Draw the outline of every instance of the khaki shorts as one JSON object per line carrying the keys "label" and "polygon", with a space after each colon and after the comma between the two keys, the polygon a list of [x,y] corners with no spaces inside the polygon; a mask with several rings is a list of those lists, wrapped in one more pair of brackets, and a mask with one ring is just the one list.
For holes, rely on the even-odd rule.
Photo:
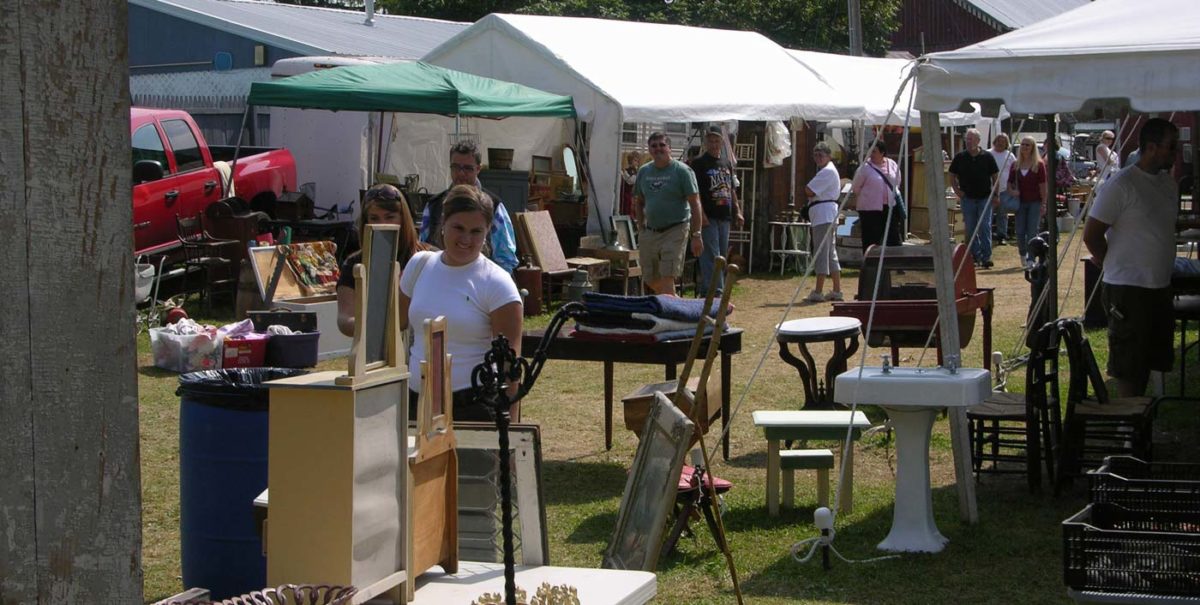
{"label": "khaki shorts", "polygon": [[640,262],[644,281],[651,282],[665,277],[676,278],[683,273],[684,256],[689,234],[689,222],[685,221],[658,233],[649,229],[642,229],[639,233],[638,245]]}
{"label": "khaki shorts", "polygon": [[1104,284],[1102,292],[1103,305],[1108,317],[1108,332],[1109,352],[1107,368],[1109,375],[1126,381],[1141,382],[1147,380],[1151,370],[1164,372],[1172,370],[1174,346],[1174,312],[1172,295],[1169,288],[1157,289]]}

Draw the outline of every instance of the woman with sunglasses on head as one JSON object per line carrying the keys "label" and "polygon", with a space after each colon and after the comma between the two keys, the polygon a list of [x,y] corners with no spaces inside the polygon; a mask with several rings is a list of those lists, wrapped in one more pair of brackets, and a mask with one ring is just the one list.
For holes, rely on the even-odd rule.
{"label": "woman with sunglasses on head", "polygon": [[[360,236],[365,232],[365,225],[399,225],[399,242],[396,259],[402,269],[416,252],[433,248],[419,241],[413,219],[404,196],[396,187],[386,184],[380,184],[373,187],[366,192],[359,220],[358,229]],[[338,328],[345,336],[353,336],[355,323],[355,284],[352,267],[361,262],[361,250],[348,256],[342,264],[336,290],[338,309]]]}
{"label": "woman with sunglasses on head", "polygon": [[[446,351],[452,355],[451,382],[454,420],[490,421],[491,417],[471,386],[471,373],[482,361],[496,335],[503,334],[508,338],[510,345],[519,355],[523,328],[523,309],[520,295],[512,278],[505,270],[481,253],[493,222],[493,203],[490,197],[469,185],[456,185],[449,190],[442,205],[439,227],[444,250],[437,252],[417,252],[408,263],[401,278],[399,302],[400,328],[421,326],[425,320],[445,316],[447,320]],[[420,363],[427,358],[423,339],[416,338],[412,345],[410,359],[410,407],[416,402],[421,386]],[[513,405],[513,422],[519,421],[519,406]]]}
{"label": "woman with sunglasses on head", "polygon": [[1033,264],[1033,258],[1028,249],[1028,242],[1038,234],[1041,217],[1045,214],[1047,189],[1046,182],[1046,168],[1033,137],[1025,136],[1021,140],[1016,162],[1009,175],[1008,191],[1020,201],[1016,215],[1016,232],[1018,251],[1023,263],[1028,267]]}

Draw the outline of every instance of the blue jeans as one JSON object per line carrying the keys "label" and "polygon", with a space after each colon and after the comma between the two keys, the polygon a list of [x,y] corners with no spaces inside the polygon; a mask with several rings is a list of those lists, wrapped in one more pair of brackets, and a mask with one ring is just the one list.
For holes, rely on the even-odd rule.
{"label": "blue jeans", "polygon": [[974,232],[976,234],[974,239],[970,241],[970,247],[973,258],[978,263],[990,261],[992,252],[991,227],[992,208],[989,198],[974,198],[962,197],[961,204],[965,225],[966,236],[970,237]]}
{"label": "blue jeans", "polygon": [[1018,210],[1019,204],[1019,199],[1006,191],[1000,193],[1000,205],[994,211],[993,222],[995,227],[996,235],[1003,239],[1008,239],[1008,216]]}
{"label": "blue jeans", "polygon": [[[706,296],[714,269],[717,256],[725,255],[728,249],[731,221],[727,219],[710,219],[708,225],[703,227],[701,232],[704,249],[698,261],[700,273],[700,278],[697,284],[697,292],[700,297]],[[717,275],[717,289],[713,296],[719,296],[723,289],[723,275]]]}
{"label": "blue jeans", "polygon": [[1026,261],[1032,260],[1028,253],[1028,241],[1037,236],[1040,225],[1041,206],[1040,202],[1025,203],[1021,202],[1015,215],[1016,231],[1018,250],[1022,259]]}

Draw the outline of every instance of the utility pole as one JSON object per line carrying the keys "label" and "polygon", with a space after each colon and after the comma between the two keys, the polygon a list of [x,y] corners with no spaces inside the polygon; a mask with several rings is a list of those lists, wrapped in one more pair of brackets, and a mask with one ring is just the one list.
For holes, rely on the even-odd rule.
{"label": "utility pole", "polygon": [[849,40],[849,54],[853,56],[863,56],[863,35],[861,19],[861,11],[860,0],[847,0],[848,4]]}

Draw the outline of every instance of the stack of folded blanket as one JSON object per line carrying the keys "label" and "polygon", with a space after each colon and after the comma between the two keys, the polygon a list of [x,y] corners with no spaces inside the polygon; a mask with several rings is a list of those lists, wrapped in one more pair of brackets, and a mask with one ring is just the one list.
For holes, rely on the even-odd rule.
{"label": "stack of folded blanket", "polygon": [[[666,295],[648,296],[620,296],[588,292],[584,294],[583,301],[587,313],[578,318],[572,337],[586,340],[649,343],[693,337],[703,312],[704,299],[685,299]],[[706,326],[706,334],[711,333],[713,326]],[[716,317],[715,307],[709,314]]]}

